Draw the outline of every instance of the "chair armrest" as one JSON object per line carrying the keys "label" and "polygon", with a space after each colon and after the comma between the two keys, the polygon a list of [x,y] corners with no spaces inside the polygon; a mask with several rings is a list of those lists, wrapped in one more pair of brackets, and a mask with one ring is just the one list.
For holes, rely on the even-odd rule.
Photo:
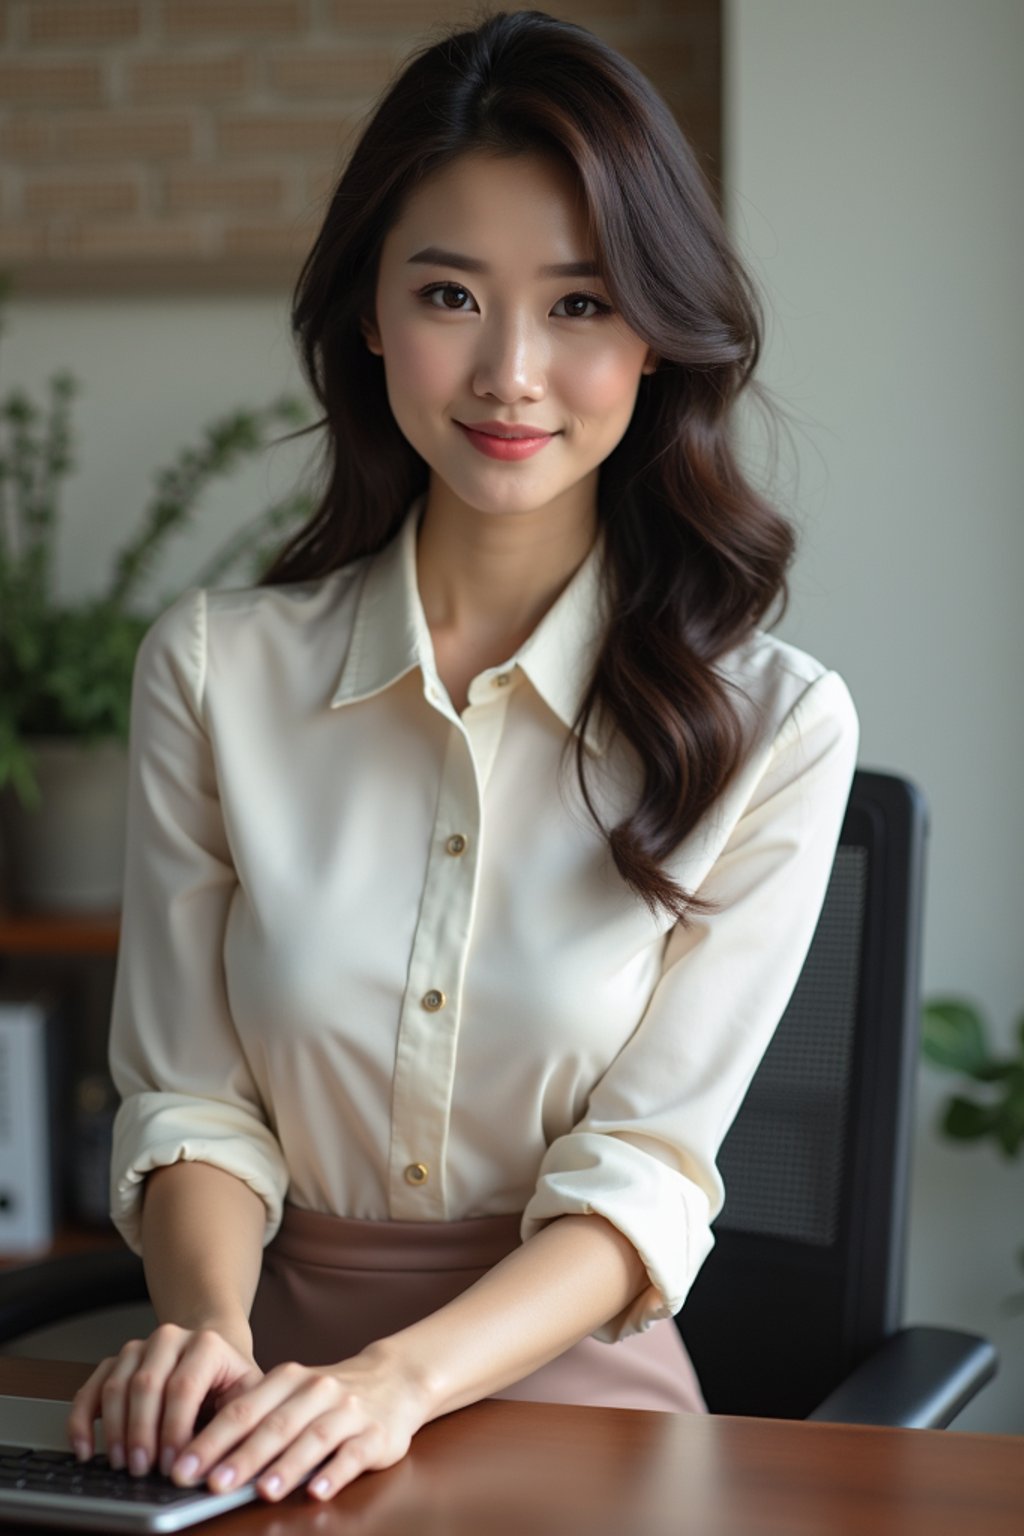
{"label": "chair armrest", "polygon": [[894,1333],[808,1416],[809,1420],[884,1425],[912,1428],[945,1428],[997,1371],[997,1354],[992,1344],[986,1339],[954,1330],[917,1326]]}
{"label": "chair armrest", "polygon": [[0,1345],[27,1332],[89,1311],[149,1299],[141,1259],[127,1248],[91,1251],[39,1261],[0,1272]]}

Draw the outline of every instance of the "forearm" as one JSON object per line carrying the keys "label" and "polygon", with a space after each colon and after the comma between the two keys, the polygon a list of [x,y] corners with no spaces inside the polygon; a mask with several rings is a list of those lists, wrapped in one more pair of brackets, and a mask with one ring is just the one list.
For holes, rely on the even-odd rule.
{"label": "forearm", "polygon": [[248,1318],[260,1274],[265,1218],[264,1202],[243,1181],[207,1163],[183,1161],[150,1172],[146,1180],[142,1221],[143,1258],[148,1287],[158,1320],[192,1328],[219,1327],[239,1349],[252,1350]]}
{"label": "forearm", "polygon": [[493,1394],[549,1362],[623,1310],[649,1283],[646,1271],[632,1244],[605,1218],[594,1216],[565,1216],[551,1223],[501,1262],[456,1299],[418,1323],[383,1340],[380,1346],[413,1381],[428,1403],[427,1421]]}

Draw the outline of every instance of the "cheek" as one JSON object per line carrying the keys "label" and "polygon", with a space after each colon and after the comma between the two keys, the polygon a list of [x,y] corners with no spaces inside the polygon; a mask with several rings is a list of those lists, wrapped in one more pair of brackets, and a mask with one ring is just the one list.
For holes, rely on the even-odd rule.
{"label": "cheek", "polygon": [[576,356],[571,366],[563,371],[565,398],[581,415],[610,416],[631,413],[638,389],[643,353],[638,358],[615,351],[601,350]]}
{"label": "cheek", "polygon": [[457,349],[452,345],[441,345],[436,334],[415,325],[398,325],[382,336],[388,390],[393,402],[397,398],[411,401],[434,401],[442,398],[449,392],[458,372]]}

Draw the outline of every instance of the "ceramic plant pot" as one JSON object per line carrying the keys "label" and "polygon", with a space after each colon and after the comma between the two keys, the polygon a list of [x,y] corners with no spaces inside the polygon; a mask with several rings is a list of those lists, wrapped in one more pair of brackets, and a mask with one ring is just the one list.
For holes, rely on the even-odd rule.
{"label": "ceramic plant pot", "polygon": [[27,810],[8,786],[2,797],[7,899],[11,905],[24,910],[60,912],[114,910],[120,907],[123,883],[128,756],[126,747],[117,741],[103,741],[90,745],[71,738],[38,738],[31,741],[42,800],[38,810]]}

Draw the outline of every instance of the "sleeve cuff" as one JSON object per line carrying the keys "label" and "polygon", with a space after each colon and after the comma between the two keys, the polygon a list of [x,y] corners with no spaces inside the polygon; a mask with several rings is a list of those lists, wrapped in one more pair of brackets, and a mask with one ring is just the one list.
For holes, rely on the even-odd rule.
{"label": "sleeve cuff", "polygon": [[634,1246],[647,1271],[650,1283],[622,1312],[593,1332],[594,1339],[612,1344],[678,1313],[698,1272],[713,1245],[709,1194],[649,1151],[617,1134],[574,1132],[555,1141],[546,1154],[534,1193],[522,1215],[521,1236],[524,1243],[550,1221],[565,1215],[596,1214],[611,1222]]}
{"label": "sleeve cuff", "polygon": [[181,1161],[206,1162],[243,1180],[264,1202],[266,1209],[264,1245],[274,1237],[281,1223],[288,1175],[278,1143],[267,1126],[230,1104],[149,1091],[131,1096],[123,1102],[115,1119],[110,1183],[111,1219],[131,1250],[141,1255],[141,1218],[143,1185],[148,1172]]}

